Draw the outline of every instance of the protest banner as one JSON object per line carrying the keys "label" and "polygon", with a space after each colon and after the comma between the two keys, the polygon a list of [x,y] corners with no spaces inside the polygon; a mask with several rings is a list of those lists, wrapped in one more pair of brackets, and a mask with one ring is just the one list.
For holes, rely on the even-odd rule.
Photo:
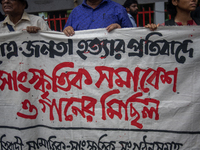
{"label": "protest banner", "polygon": [[199,150],[200,144],[200,101],[200,77],[200,27],[190,26],[192,27],[161,27],[155,31],[143,28],[137,28],[117,29],[110,33],[103,29],[80,31],[76,32],[74,36],[68,37],[58,32],[40,32],[36,34],[30,34],[24,31],[5,34],[0,34],[0,113],[1,117],[0,124],[0,150],[10,149],[29,150],[39,149],[46,150],[121,150]]}

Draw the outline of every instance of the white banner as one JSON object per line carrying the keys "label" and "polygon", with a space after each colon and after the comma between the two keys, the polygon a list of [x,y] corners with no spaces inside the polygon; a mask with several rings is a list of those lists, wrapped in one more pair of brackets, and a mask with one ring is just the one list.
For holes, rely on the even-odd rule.
{"label": "white banner", "polygon": [[31,34],[24,32],[17,32],[6,34],[0,34],[0,116],[0,150],[69,150],[180,150],[200,150],[200,100],[200,42],[200,27],[190,26],[192,27],[161,27],[153,32],[148,29],[143,28],[119,29],[109,33],[104,29],[91,30],[78,32],[72,37],[67,37],[63,33],[53,32],[42,32],[35,34]]}

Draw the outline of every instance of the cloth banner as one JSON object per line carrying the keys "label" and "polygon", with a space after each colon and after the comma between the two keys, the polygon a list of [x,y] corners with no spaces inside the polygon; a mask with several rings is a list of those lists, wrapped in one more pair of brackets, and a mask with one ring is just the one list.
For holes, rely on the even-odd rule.
{"label": "cloth banner", "polygon": [[36,34],[30,34],[25,31],[5,34],[0,34],[0,123],[0,150],[95,150],[193,150],[200,150],[200,45],[200,26],[191,26],[189,27],[161,27],[155,31],[144,28],[135,28],[117,29],[109,33],[104,29],[81,31],[76,32],[74,36],[68,37],[61,33],[52,31],[48,32],[40,32]]}

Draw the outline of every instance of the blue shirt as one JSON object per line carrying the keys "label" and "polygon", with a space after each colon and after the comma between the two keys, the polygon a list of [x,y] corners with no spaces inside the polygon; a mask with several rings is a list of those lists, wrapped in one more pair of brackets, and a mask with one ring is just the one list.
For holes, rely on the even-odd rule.
{"label": "blue shirt", "polygon": [[74,31],[81,30],[94,29],[101,28],[105,28],[114,23],[118,23],[122,28],[129,27],[133,27],[128,16],[125,8],[119,4],[110,0],[102,0],[102,2],[94,9],[91,7],[87,5],[86,0],[84,0],[82,4],[73,9],[73,10],[70,15],[64,28],[68,26],[72,26],[74,30]]}
{"label": "blue shirt", "polygon": [[133,26],[133,27],[137,27],[137,25],[134,18],[131,14],[128,13],[129,18]]}

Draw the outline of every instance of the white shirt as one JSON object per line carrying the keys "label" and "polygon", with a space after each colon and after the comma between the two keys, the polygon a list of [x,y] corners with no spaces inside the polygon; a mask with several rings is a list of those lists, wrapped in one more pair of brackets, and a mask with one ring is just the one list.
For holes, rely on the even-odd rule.
{"label": "white shirt", "polygon": [[15,31],[21,31],[27,28],[27,26],[35,26],[40,27],[42,31],[49,31],[51,30],[47,24],[41,17],[33,15],[28,14],[25,12],[24,12],[21,19],[15,24],[10,20],[9,15],[3,20],[5,21],[0,22],[0,33],[6,33],[10,32],[6,24],[7,23],[11,25]]}

